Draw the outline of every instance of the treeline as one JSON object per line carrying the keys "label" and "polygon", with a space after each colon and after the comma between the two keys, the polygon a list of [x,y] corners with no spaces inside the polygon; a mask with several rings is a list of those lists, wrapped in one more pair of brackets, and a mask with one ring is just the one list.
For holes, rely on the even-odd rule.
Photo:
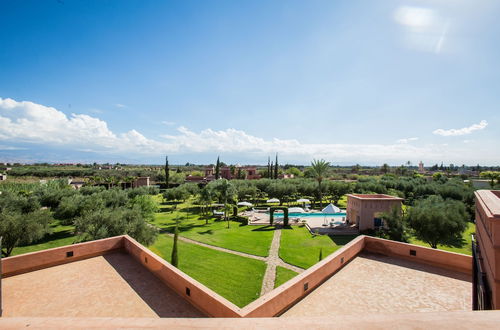
{"label": "treeline", "polygon": [[[319,202],[320,197],[335,204],[346,194],[351,193],[376,194],[388,194],[404,198],[407,205],[412,205],[418,200],[434,195],[440,196],[444,199],[452,199],[464,203],[469,213],[473,215],[474,201],[474,188],[459,179],[449,178],[445,176],[436,176],[430,181],[423,177],[418,176],[412,177],[401,177],[393,175],[385,175],[381,177],[361,177],[355,182],[350,182],[331,180],[324,180],[320,187],[316,180],[305,178],[286,180],[273,180],[269,179],[251,180],[233,180],[229,182],[235,188],[235,198],[239,201],[247,200],[253,202],[270,198],[278,198],[282,204],[305,197],[310,199],[313,203]],[[185,184],[166,190],[164,196],[168,201],[185,200],[200,193],[200,188],[194,184]],[[211,183],[202,189],[210,190],[215,183]]]}
{"label": "treeline", "polygon": [[157,209],[157,205],[148,194],[159,194],[158,188],[145,187],[124,190],[120,189],[106,189],[102,187],[84,187],[77,191],[68,186],[64,180],[54,180],[47,184],[29,185],[19,185],[17,190],[15,185],[11,185],[0,194],[0,236],[3,237],[2,244],[2,256],[10,256],[14,247],[19,246],[33,244],[51,233],[51,226],[56,218],[62,224],[75,226],[76,242],[99,239],[119,235],[128,234],[142,243],[147,245],[153,242],[157,232],[155,228],[147,224]]}

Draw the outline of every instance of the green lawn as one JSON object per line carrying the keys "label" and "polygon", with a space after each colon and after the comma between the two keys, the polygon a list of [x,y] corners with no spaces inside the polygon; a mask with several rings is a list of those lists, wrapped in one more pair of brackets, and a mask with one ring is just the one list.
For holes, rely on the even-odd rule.
{"label": "green lawn", "polygon": [[299,274],[296,272],[280,266],[276,266],[276,275],[274,287],[275,288],[283,284],[297,275]]}
{"label": "green lawn", "polygon": [[[460,253],[468,255],[472,255],[471,244],[471,234],[475,233],[475,224],[468,222],[468,226],[463,235],[462,246],[452,246],[438,245],[438,249],[453,252]],[[414,237],[412,237],[409,242],[412,244],[428,247],[430,247],[429,244],[419,240]]]}
{"label": "green lawn", "polygon": [[51,225],[52,230],[52,234],[45,236],[42,240],[31,245],[25,246],[20,246],[13,249],[12,256],[21,254],[43,250],[63,246],[73,244],[75,241],[74,230],[74,226],[67,226],[61,225],[58,220],[54,220]]}
{"label": "green lawn", "polygon": [[176,205],[176,210],[171,210],[171,206],[163,206],[162,212],[156,214],[153,222],[157,227],[169,232],[173,232],[176,219],[180,221],[179,229],[180,235],[200,242],[233,250],[260,256],[268,256],[268,254],[274,231],[274,227],[258,226],[248,226],[242,223],[234,221],[229,222],[229,228],[227,228],[227,222],[222,220],[215,220],[210,216],[207,225],[204,218],[198,212],[198,208],[188,202]]}
{"label": "green lawn", "polygon": [[293,227],[282,230],[281,242],[280,246],[279,255],[285,262],[306,269],[310,267],[319,261],[319,255],[321,247],[323,258],[324,258],[352,240],[357,236],[352,235],[346,236],[335,236],[331,237],[322,235],[316,236],[311,235],[306,227],[301,227],[293,226]]}
{"label": "green lawn", "polygon": [[[179,269],[213,290],[241,308],[259,297],[266,266],[264,262],[227,253],[218,251],[193,244],[178,241],[178,249]],[[164,235],[159,235],[155,243],[149,247],[153,252],[170,262],[173,242],[174,238]]]}

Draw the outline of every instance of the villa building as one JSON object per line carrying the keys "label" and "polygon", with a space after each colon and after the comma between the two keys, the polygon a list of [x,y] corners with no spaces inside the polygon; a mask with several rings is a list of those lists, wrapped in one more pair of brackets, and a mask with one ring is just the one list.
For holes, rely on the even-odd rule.
{"label": "villa building", "polygon": [[474,309],[500,309],[500,191],[482,190],[475,191],[476,203],[476,215],[475,213],[476,225],[475,242],[473,242],[474,272]]}
{"label": "villa building", "polygon": [[144,186],[149,187],[150,185],[150,177],[137,177],[133,184],[134,189],[135,188]]}
{"label": "villa building", "polygon": [[376,229],[385,225],[379,215],[383,212],[390,212],[395,206],[400,212],[403,199],[401,198],[383,194],[347,194],[347,219],[350,224],[356,224],[359,230],[361,231],[369,229]]}
{"label": "villa building", "polygon": [[3,181],[7,179],[7,174],[4,174],[0,173],[0,181]]}

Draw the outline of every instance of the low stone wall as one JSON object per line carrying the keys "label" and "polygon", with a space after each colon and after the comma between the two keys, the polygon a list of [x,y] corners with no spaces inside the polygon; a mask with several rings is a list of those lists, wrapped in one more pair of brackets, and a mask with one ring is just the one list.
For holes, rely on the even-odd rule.
{"label": "low stone wall", "polygon": [[262,317],[277,316],[291,306],[314,290],[317,287],[333,275],[346,264],[355,257],[364,249],[364,236],[360,236],[355,239],[320,262],[276,289],[254,301],[242,309],[243,317]]}
{"label": "low stone wall", "polygon": [[200,310],[209,316],[216,317],[241,317],[240,309],[235,305],[170,264],[140,244],[131,237],[125,236],[124,241],[124,249],[139,262],[178,294]]}
{"label": "low stone wall", "polygon": [[76,244],[55,248],[4,258],[3,257],[1,267],[2,276],[6,277],[41,269],[101,255],[118,250],[123,249],[123,236],[117,236],[111,238]]}
{"label": "low stone wall", "polygon": [[367,236],[365,236],[365,251],[372,252],[392,256],[430,265],[446,269],[472,275],[472,257],[467,255],[445,251],[430,248],[389,240]]}

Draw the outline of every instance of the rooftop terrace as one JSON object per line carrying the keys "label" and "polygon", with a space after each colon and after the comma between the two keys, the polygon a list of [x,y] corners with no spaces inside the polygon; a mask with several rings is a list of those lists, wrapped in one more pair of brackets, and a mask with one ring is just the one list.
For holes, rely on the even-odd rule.
{"label": "rooftop terrace", "polygon": [[362,252],[337,273],[282,315],[286,317],[312,317],[336,315],[346,315],[364,313],[398,313],[452,311],[467,311],[472,309],[472,299],[471,276],[460,272],[448,270],[428,265],[415,263],[410,261],[385,255]]}
{"label": "rooftop terrace", "polygon": [[36,317],[146,317],[150,318],[165,317],[205,317],[201,312],[169,288],[148,270],[126,253],[117,252],[34,271],[5,278],[2,283],[3,303],[3,316],[10,317],[32,316]]}

